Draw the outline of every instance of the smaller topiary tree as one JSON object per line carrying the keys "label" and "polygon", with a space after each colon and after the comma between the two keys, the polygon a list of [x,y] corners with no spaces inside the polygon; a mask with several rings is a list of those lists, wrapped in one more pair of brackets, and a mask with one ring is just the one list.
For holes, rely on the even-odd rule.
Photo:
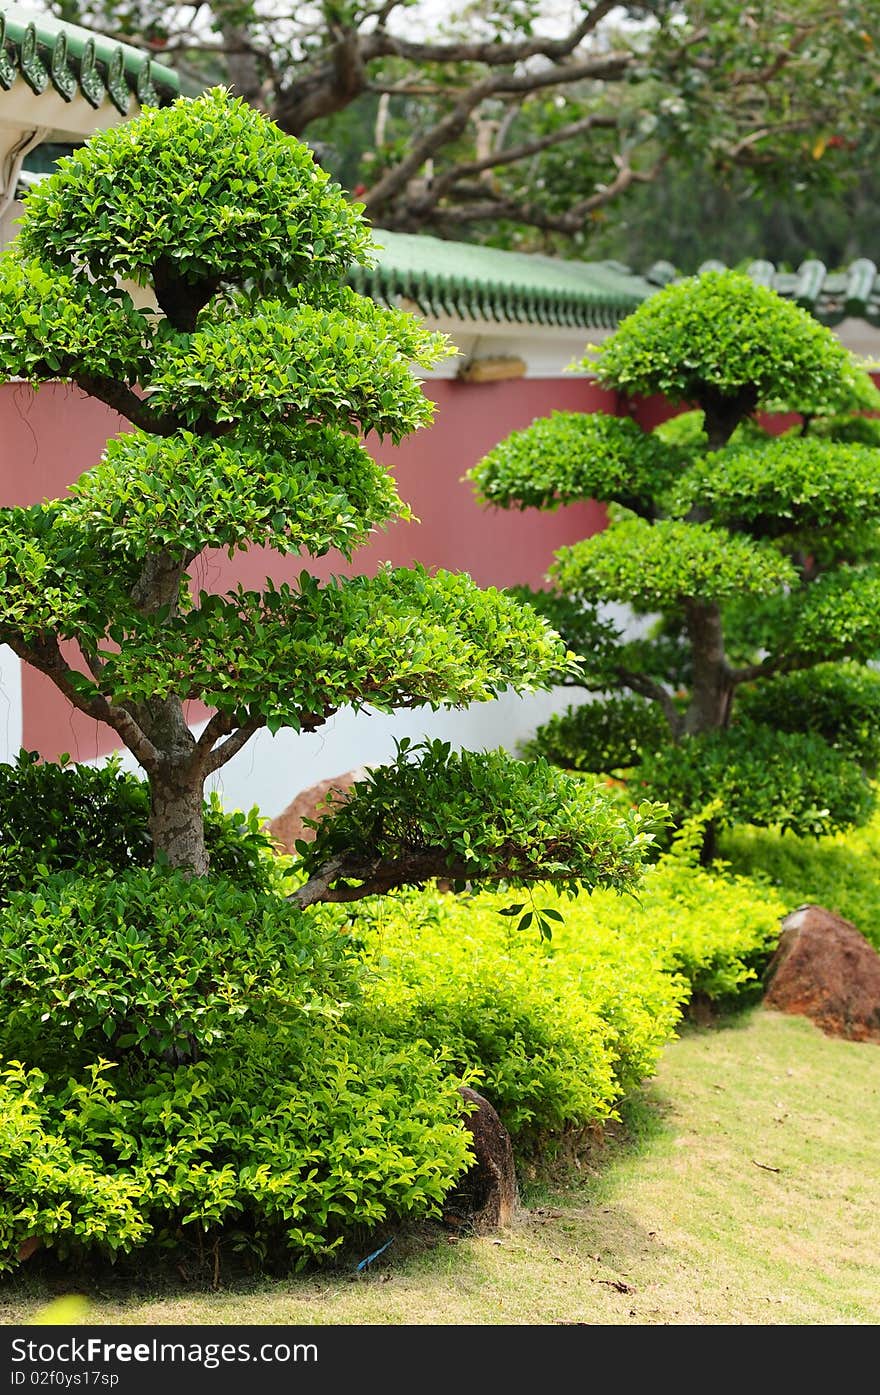
{"label": "smaller topiary tree", "polygon": [[[880,646],[880,452],[872,442],[874,425],[853,426],[852,412],[880,407],[880,393],[830,332],[795,305],[735,272],[713,272],[672,285],[643,304],[583,366],[625,395],[662,395],[693,410],[650,432],[630,418],[559,412],[507,437],[470,472],[483,501],[506,507],[552,509],[574,500],[597,499],[610,506],[608,528],[555,554],[549,593],[520,591],[562,631],[581,660],[583,677],[560,676],[602,696],[541,727],[530,748],[574,769],[607,771],[636,767],[632,787],[667,798],[678,819],[721,795],[721,821],[748,821],[817,834],[861,820],[870,808],[869,775],[877,765],[880,676],[865,666]],[[754,422],[757,411],[799,410],[802,428],[773,439]],[[616,621],[609,606],[628,606],[643,620],[639,637]]]}

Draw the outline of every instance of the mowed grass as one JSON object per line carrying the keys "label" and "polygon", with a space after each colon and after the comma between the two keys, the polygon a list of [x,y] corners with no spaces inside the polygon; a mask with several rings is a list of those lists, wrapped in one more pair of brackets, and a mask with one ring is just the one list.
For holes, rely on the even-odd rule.
{"label": "mowed grass", "polygon": [[[106,1277],[79,1288],[90,1296],[85,1322],[135,1324],[707,1324],[873,1324],[880,1321],[880,1180],[876,1142],[880,1134],[880,1047],[829,1039],[804,1020],[757,1009],[722,1026],[689,1029],[665,1051],[657,1077],[630,1108],[627,1135],[585,1158],[564,1191],[526,1191],[526,1205],[515,1224],[494,1236],[453,1238],[432,1227],[396,1240],[360,1279],[348,1268],[281,1280],[235,1283],[215,1291]],[[0,1298],[0,1321],[28,1323],[63,1286],[32,1275],[5,1281]]]}

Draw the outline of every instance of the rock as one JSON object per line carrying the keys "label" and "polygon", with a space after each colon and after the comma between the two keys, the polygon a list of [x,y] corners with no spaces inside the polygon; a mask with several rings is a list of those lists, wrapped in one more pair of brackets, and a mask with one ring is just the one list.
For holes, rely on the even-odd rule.
{"label": "rock", "polygon": [[266,830],[279,846],[282,852],[293,854],[297,840],[313,841],[316,831],[305,826],[303,820],[307,818],[320,818],[333,811],[327,799],[332,794],[332,803],[338,803],[340,796],[345,796],[355,783],[365,778],[368,773],[367,767],[362,766],[317,783],[300,792],[284,810],[266,824]]}
{"label": "rock", "polygon": [[475,1162],[447,1198],[444,1215],[447,1224],[468,1228],[481,1233],[509,1224],[514,1217],[518,1198],[515,1170],[510,1136],[490,1102],[471,1088],[462,1086],[459,1091],[463,1099],[477,1106],[474,1111],[463,1117],[464,1124],[471,1131]]}
{"label": "rock", "polygon": [[880,1042],[880,956],[854,925],[819,905],[806,905],[784,918],[778,948],[768,968],[764,1001],[767,1006],[783,1012],[806,1016],[829,1035],[860,1041]]}

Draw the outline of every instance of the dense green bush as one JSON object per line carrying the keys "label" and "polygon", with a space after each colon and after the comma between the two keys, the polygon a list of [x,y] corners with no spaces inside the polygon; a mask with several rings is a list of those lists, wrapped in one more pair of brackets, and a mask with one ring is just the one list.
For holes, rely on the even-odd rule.
{"label": "dense green bush", "polygon": [[862,823],[873,807],[874,793],[857,764],[836,751],[817,735],[782,731],[747,722],[646,756],[635,777],[636,790],[644,798],[657,797],[662,790],[676,824],[684,821],[692,811],[718,800],[717,825],[723,828],[739,821],[774,827],[803,836],[818,837]]}
{"label": "dense green bush", "polygon": [[739,711],[745,718],[774,727],[780,731],[808,731],[822,737],[828,744],[857,762],[871,774],[875,774],[880,758],[880,673],[856,663],[818,665],[808,671],[776,676],[741,694],[739,700]]}
{"label": "dense green bush", "polygon": [[[435,1214],[470,1160],[457,1085],[469,1079],[494,1101],[521,1150],[546,1150],[563,1130],[613,1117],[621,1099],[651,1072],[693,992],[724,1001],[749,991],[772,949],[784,905],[771,889],[700,869],[678,852],[647,871],[640,901],[604,890],[570,899],[543,889],[533,903],[554,925],[549,943],[509,916],[509,894],[442,895],[431,889],[301,912],[275,894],[246,891],[221,878],[186,879],[176,872],[141,869],[82,878],[54,875],[32,894],[18,893],[0,919],[0,1053],[0,1267],[11,1267],[21,1241],[35,1236],[61,1256],[205,1243],[299,1265],[332,1252],[344,1239],[383,1222]],[[190,1053],[196,1043],[204,1059],[165,1060],[169,1047]]]}
{"label": "dense green bush", "polygon": [[551,717],[522,748],[525,755],[543,758],[563,768],[589,772],[609,772],[638,764],[644,751],[661,746],[670,739],[668,726],[657,705],[638,697],[607,697],[601,702],[588,702]]}
{"label": "dense green bush", "polygon": [[364,972],[353,941],[321,908],[304,913],[278,894],[242,889],[220,876],[191,879],[169,869],[47,876],[36,891],[16,893],[0,919],[0,1268],[10,1265],[22,1239],[35,1235],[63,1256],[96,1247],[105,1254],[153,1243],[177,1244],[198,1233],[263,1257],[272,1249],[295,1264],[328,1252],[353,1231],[391,1217],[432,1215],[468,1162],[468,1135],[461,1127],[460,1078],[443,1053],[418,1041],[386,1041],[355,1008]]}
{"label": "dense green bush", "polygon": [[[54,872],[84,872],[98,867],[120,871],[152,865],[153,855],[148,823],[150,804],[149,787],[133,775],[123,773],[113,759],[102,767],[42,762],[36,753],[21,751],[16,764],[0,764],[0,907],[15,891],[32,887],[41,877]],[[258,811],[226,813],[213,792],[204,807],[206,836],[213,872],[233,878],[240,885],[255,888],[268,885],[277,869],[270,855],[272,842],[261,829]]]}
{"label": "dense green bush", "polygon": [[245,1031],[209,1061],[130,1074],[102,1059],[73,1077],[53,1079],[11,1061],[0,1077],[0,1269],[12,1267],[24,1239],[36,1236],[63,1258],[90,1250],[112,1255],[153,1243],[179,1249],[206,1234],[209,1242],[298,1265],[331,1252],[357,1227],[372,1228],[389,1219],[437,1214],[445,1194],[468,1165],[468,1136],[460,1124],[461,1104],[449,1066],[419,1043],[391,1044],[366,1033],[345,1032],[328,1025],[324,1031]]}
{"label": "dense green bush", "polygon": [[256,1024],[339,1015],[356,990],[356,975],[342,939],[314,916],[307,920],[292,904],[277,895],[240,889],[226,878],[189,879],[179,873],[151,868],[80,876],[46,877],[34,893],[15,893],[0,918],[0,1053],[49,1070],[72,1058],[83,1063],[105,1053],[118,1060],[125,1051],[178,1058],[199,1054],[226,1040],[241,1021]]}

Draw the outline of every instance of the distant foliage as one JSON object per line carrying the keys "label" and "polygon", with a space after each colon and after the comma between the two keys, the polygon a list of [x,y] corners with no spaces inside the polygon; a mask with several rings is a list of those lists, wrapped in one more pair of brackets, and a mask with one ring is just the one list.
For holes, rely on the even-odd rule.
{"label": "distant foliage", "polygon": [[644,758],[633,783],[634,789],[647,798],[663,793],[675,821],[681,823],[691,812],[717,800],[721,805],[716,819],[721,827],[738,822],[777,827],[782,831],[804,836],[820,837],[865,821],[874,806],[874,794],[858,764],[831,748],[819,735],[742,722],[734,727],[654,752]]}
{"label": "distant foliage", "polygon": [[566,769],[591,772],[609,772],[634,766],[642,759],[643,752],[662,745],[669,740],[668,726],[656,705],[637,697],[618,696],[581,704],[551,717],[523,747],[524,755],[542,758]]}

